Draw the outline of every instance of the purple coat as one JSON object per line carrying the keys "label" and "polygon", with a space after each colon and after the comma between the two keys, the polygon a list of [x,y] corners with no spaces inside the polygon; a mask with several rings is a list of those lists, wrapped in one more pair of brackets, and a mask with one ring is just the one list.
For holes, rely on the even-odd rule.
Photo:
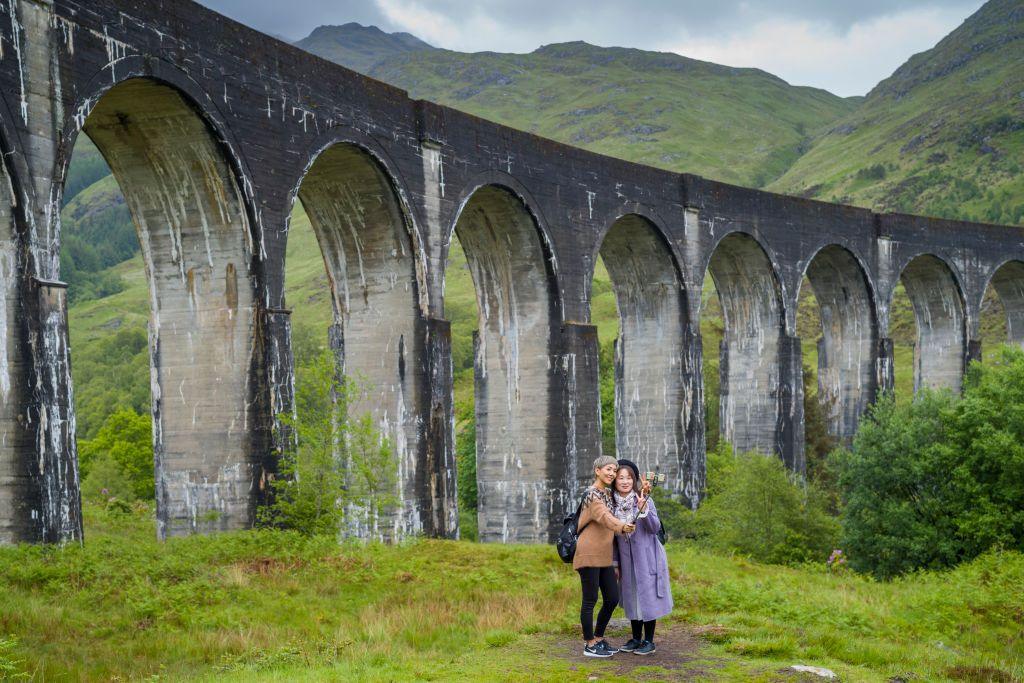
{"label": "purple coat", "polygon": [[649,621],[664,617],[671,613],[673,606],[666,551],[657,537],[660,523],[653,500],[647,500],[647,515],[636,520],[636,531],[628,535],[616,535],[612,561],[620,568],[620,600],[626,615],[631,620]]}

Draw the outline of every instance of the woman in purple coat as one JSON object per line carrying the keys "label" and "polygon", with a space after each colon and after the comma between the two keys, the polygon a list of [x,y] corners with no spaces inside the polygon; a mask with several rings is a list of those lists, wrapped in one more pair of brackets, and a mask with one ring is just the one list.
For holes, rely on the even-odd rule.
{"label": "woman in purple coat", "polygon": [[630,460],[620,459],[613,492],[614,516],[629,523],[635,519],[636,531],[630,534],[616,534],[613,564],[620,582],[620,600],[632,627],[632,639],[619,649],[639,655],[655,653],[654,634],[656,620],[671,613],[673,606],[666,553],[658,537],[660,522],[653,501],[649,499],[650,484],[640,479],[638,467]]}

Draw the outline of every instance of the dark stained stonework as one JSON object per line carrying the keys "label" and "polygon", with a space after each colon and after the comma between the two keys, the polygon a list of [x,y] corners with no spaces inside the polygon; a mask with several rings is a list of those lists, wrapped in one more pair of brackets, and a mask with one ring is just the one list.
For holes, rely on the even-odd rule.
{"label": "dark stained stonework", "polygon": [[740,446],[776,452],[794,471],[803,469],[801,349],[796,333],[797,297],[806,273],[824,310],[819,373],[833,433],[847,437],[879,389],[893,386],[888,305],[901,277],[912,299],[920,333],[915,384],[958,387],[965,363],[980,355],[977,318],[990,280],[1005,303],[1012,341],[1024,341],[1024,230],[890,214],[761,192],[603,157],[420,100],[242,26],[186,0],[9,0],[0,16],[0,143],[5,161],[0,189],[0,326],[0,542],[76,540],[82,537],[66,312],[58,259],[62,182],[75,140],[83,131],[93,138],[117,175],[136,223],[150,282],[154,436],[160,536],[249,527],[287,437],[273,416],[292,409],[293,371],[283,260],[293,202],[302,197],[326,254],[336,315],[331,337],[346,369],[360,368],[375,383],[365,406],[399,447],[401,509],[392,519],[368,520],[364,533],[457,535],[450,330],[444,312],[444,272],[451,236],[457,231],[471,264],[481,310],[476,379],[481,535],[486,540],[546,541],[601,450],[597,335],[590,323],[590,282],[598,254],[608,263],[624,325],[617,353],[619,448],[649,467],[660,466],[689,505],[698,504],[703,486],[705,444],[699,322],[701,284],[710,270],[722,296],[726,327],[722,351],[722,432]]}

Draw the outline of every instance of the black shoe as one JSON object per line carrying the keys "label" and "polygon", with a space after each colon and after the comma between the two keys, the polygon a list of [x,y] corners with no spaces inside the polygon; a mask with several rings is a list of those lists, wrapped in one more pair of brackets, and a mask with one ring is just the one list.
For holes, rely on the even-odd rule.
{"label": "black shoe", "polygon": [[593,657],[606,658],[611,657],[613,653],[606,651],[602,646],[601,641],[592,645],[585,645],[584,651],[584,655],[588,657]]}
{"label": "black shoe", "polygon": [[618,650],[625,652],[632,652],[636,650],[641,647],[644,643],[644,641],[633,638],[631,639]]}
{"label": "black shoe", "polygon": [[656,652],[656,647],[653,641],[644,641],[642,645],[633,651],[633,654],[638,655],[648,655]]}
{"label": "black shoe", "polygon": [[610,645],[607,640],[603,639],[595,645],[602,648],[611,655],[613,655],[619,651],[619,648],[616,648]]}

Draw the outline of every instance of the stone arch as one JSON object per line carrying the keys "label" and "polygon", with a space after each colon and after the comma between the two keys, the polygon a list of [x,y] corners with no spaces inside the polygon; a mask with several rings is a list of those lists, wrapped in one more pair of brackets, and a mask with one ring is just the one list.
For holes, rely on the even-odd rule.
{"label": "stone arch", "polygon": [[252,524],[261,477],[257,433],[262,422],[254,412],[259,383],[255,375],[258,360],[253,234],[249,211],[237,179],[237,159],[228,153],[204,110],[187,93],[161,79],[131,77],[106,88],[80,108],[76,121],[104,156],[122,190],[139,238],[150,292],[150,344],[154,455],[156,470],[158,536],[246,527]]}
{"label": "stone arch", "polygon": [[818,395],[826,414],[830,434],[841,439],[853,438],[860,417],[875,398],[877,387],[876,361],[878,349],[878,331],[874,300],[866,271],[854,254],[840,245],[828,245],[819,250],[810,261],[805,272],[819,307],[822,335],[818,342]]}
{"label": "stone arch", "polygon": [[714,281],[722,307],[725,327],[720,349],[720,431],[722,438],[739,450],[756,450],[767,453],[780,451],[777,436],[779,427],[781,391],[780,357],[785,320],[779,279],[765,250],[755,238],[745,233],[735,232],[724,237],[716,246],[709,261],[708,269]]}
{"label": "stone arch", "polygon": [[650,220],[638,214],[626,214],[613,222],[600,245],[600,255],[610,276],[619,317],[619,336],[615,343],[615,435],[617,455],[634,461],[643,467],[658,468],[667,475],[671,490],[699,494],[693,482],[701,480],[700,472],[694,472],[693,454],[689,452],[687,433],[695,409],[690,378],[694,371],[693,345],[688,343],[687,330],[688,311],[685,288],[678,264],[661,230]]}
{"label": "stone arch", "polygon": [[1004,310],[1007,330],[1007,342],[1013,344],[1024,347],[1024,261],[1012,260],[1003,263],[994,271],[989,280],[986,290],[990,287],[994,290]]}
{"label": "stone arch", "polygon": [[400,201],[394,179],[378,158],[363,147],[346,141],[338,141],[319,152],[308,168],[297,191],[320,246],[328,279],[334,317],[328,335],[340,371],[354,380],[359,389],[358,399],[348,407],[355,414],[370,413],[379,432],[391,440],[398,462],[398,510],[389,519],[354,519],[350,532],[363,537],[390,538],[419,533],[441,533],[431,525],[430,499],[425,490],[427,475],[423,462],[423,427],[421,417],[429,402],[429,381],[424,350],[424,322],[418,303],[422,286],[417,276],[417,257],[410,217]]}
{"label": "stone arch", "polygon": [[557,455],[561,412],[553,398],[557,359],[553,350],[560,309],[554,275],[539,223],[520,196],[501,185],[483,185],[466,196],[453,228],[465,252],[476,293],[479,321],[474,341],[474,358],[479,537],[483,541],[523,542],[548,540],[555,529],[554,514],[566,507],[567,482],[576,483],[572,465]]}
{"label": "stone arch", "polygon": [[939,257],[929,254],[921,254],[910,260],[901,271],[900,277],[912,306],[917,329],[917,337],[914,350],[914,393],[923,388],[948,388],[956,392],[960,390],[963,376],[966,350],[966,333],[963,291],[953,269]]}

